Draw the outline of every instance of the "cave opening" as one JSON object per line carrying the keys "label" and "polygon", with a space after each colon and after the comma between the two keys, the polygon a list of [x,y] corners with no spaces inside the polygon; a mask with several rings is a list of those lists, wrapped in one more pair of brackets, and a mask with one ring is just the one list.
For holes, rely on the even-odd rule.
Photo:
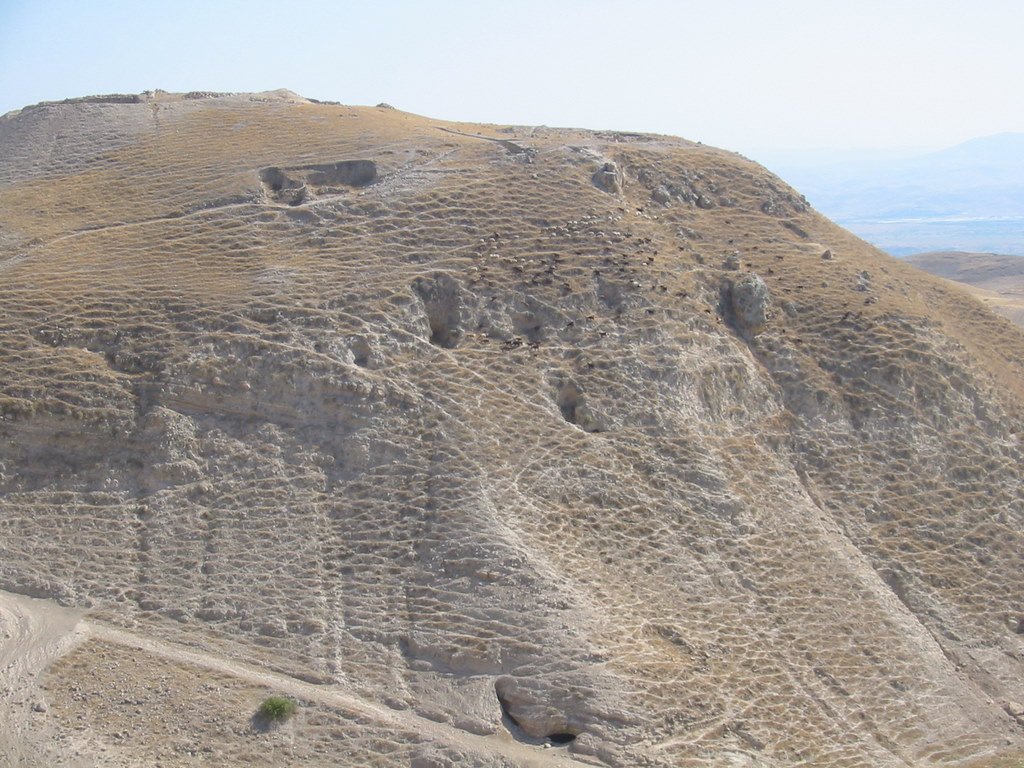
{"label": "cave opening", "polygon": [[555,731],[547,734],[540,739],[529,734],[511,712],[509,702],[496,685],[496,696],[502,712],[502,721],[509,733],[518,741],[535,745],[548,744],[554,746],[566,746],[576,740],[578,733],[566,730]]}

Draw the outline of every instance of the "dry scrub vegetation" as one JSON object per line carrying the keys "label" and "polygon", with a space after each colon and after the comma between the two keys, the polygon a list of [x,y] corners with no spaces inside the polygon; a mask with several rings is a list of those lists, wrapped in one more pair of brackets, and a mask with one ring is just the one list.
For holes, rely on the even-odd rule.
{"label": "dry scrub vegetation", "polygon": [[[92,101],[31,107],[0,120],[0,587],[88,610],[75,649],[51,667],[39,696],[50,705],[16,733],[54,765],[271,765],[924,766],[1015,759],[1024,742],[1014,707],[1024,689],[1023,334],[960,290],[886,257],[810,210],[797,192],[742,156],[669,137],[578,130],[446,124],[391,109],[324,105],[279,93],[186,98],[156,92],[134,102]],[[271,692],[303,701],[294,719],[264,731],[248,720]]]}

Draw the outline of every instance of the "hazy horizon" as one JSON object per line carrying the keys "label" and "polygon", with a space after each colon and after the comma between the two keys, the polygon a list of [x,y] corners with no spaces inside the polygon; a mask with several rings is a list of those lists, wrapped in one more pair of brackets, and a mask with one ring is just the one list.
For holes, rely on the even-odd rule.
{"label": "hazy horizon", "polygon": [[62,0],[29,4],[0,0],[0,114],[41,101],[99,93],[168,90],[262,91],[285,87],[307,97],[353,104],[388,102],[401,109],[447,120],[634,130],[678,135],[759,158],[769,154],[891,150],[923,152],[998,133],[1024,131],[1024,101],[1007,97],[1024,78],[1024,64],[1015,39],[1024,25],[1024,7],[1006,0],[978,0],[967,13],[955,3],[863,2],[852,8],[831,3],[791,0],[773,4],[733,1],[710,6],[684,2],[567,2],[556,5],[529,0],[513,7],[484,2],[342,4],[200,3],[190,0],[170,6],[141,7],[119,0],[87,6]]}

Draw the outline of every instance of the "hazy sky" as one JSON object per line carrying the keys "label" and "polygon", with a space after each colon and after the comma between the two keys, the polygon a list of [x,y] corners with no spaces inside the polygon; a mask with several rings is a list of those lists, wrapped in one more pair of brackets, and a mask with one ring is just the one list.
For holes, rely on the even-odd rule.
{"label": "hazy sky", "polygon": [[752,154],[762,150],[895,147],[940,148],[977,136],[1024,129],[1024,2],[1020,0],[805,0],[599,1],[520,0],[329,2],[286,0],[127,2],[123,0],[0,0],[0,113],[36,102],[88,94],[156,89],[250,91],[287,87],[305,96],[354,104],[390,103],[401,109],[440,118],[504,123],[611,128],[669,133]]}

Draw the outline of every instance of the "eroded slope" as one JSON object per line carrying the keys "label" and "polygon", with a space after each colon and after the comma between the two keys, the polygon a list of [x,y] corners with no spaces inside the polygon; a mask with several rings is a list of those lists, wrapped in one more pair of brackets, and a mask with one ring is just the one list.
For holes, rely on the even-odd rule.
{"label": "eroded slope", "polygon": [[[660,136],[444,124],[400,112],[310,103],[287,94],[186,99],[158,94],[139,102],[41,105],[0,121],[4,184],[0,188],[0,410],[0,587],[90,608],[97,620],[235,659],[479,736],[555,748],[596,765],[889,765],[959,763],[1021,749],[1021,726],[1011,713],[1021,690],[1024,574],[1021,424],[1024,336],[964,295],[887,258],[820,217],[777,178],[735,154]],[[332,765],[518,762],[484,749],[454,757],[442,733],[413,738],[380,721],[356,754],[316,731],[302,760]],[[99,764],[131,763],[152,740],[113,737],[97,728],[83,748]],[[53,679],[55,701],[74,670],[96,685],[109,651],[87,642]],[[78,131],[82,148],[37,174],[32,161],[53,130]],[[103,113],[103,142],[94,139],[82,109]],[[233,745],[221,758],[250,761],[251,747]]]}

